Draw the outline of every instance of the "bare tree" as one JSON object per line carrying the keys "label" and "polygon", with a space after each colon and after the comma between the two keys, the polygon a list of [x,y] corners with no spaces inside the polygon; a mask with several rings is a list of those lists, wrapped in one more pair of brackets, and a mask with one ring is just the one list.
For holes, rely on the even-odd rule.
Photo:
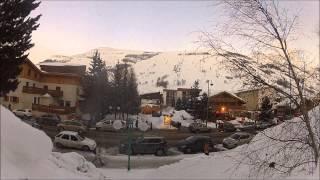
{"label": "bare tree", "polygon": [[[297,34],[298,16],[290,14],[287,10],[280,7],[278,2],[274,0],[221,0],[218,5],[227,13],[225,24],[221,24],[214,32],[202,32],[201,41],[210,48],[212,55],[217,57],[234,75],[242,80],[246,86],[257,87],[268,87],[273,89],[284,98],[289,100],[291,104],[299,109],[302,114],[300,123],[294,122],[295,126],[301,127],[303,131],[291,132],[293,129],[290,124],[283,128],[287,131],[279,130],[282,132],[269,132],[264,135],[270,139],[270,143],[267,148],[272,144],[281,142],[283,144],[263,158],[256,157],[249,162],[254,162],[258,170],[262,170],[266,173],[266,167],[274,167],[275,163],[279,167],[278,171],[283,171],[289,173],[295,168],[303,164],[312,162],[317,164],[319,157],[319,132],[314,123],[319,121],[309,117],[308,110],[306,104],[306,98],[314,96],[318,90],[313,86],[317,83],[315,78],[319,72],[314,69],[308,67],[309,64],[305,56],[306,52],[294,48],[292,43],[297,39]],[[297,153],[300,157],[295,158],[294,161],[286,161],[289,153],[285,153],[290,149],[293,151],[305,152],[309,155],[307,156],[302,153]],[[254,158],[253,148],[246,158]],[[282,153],[282,159],[277,156]],[[285,132],[291,135],[284,135]]]}

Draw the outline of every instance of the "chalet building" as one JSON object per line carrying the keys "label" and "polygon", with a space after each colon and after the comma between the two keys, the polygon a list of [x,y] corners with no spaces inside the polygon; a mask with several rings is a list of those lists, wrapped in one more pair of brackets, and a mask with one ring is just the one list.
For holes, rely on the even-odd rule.
{"label": "chalet building", "polygon": [[147,114],[151,114],[151,113],[160,111],[160,110],[162,103],[162,94],[160,92],[156,92],[154,93],[148,93],[140,95],[141,111],[142,113]]}
{"label": "chalet building", "polygon": [[169,106],[174,107],[178,99],[182,99],[180,100],[186,99],[190,99],[192,96],[192,94],[195,94],[195,96],[198,96],[201,91],[201,89],[183,88],[178,88],[177,90],[169,89],[164,89],[163,92],[163,105],[165,106]]}
{"label": "chalet building", "polygon": [[[53,113],[58,114],[64,116],[75,113],[80,113],[79,107],[80,95],[82,90],[80,84],[81,77],[80,74],[82,73],[67,73],[70,69],[63,70],[63,66],[59,72],[53,72],[56,70],[47,67],[41,70],[36,66],[29,60],[20,66],[22,70],[18,78],[19,82],[20,82],[16,90],[10,92],[1,100],[4,105],[13,109],[32,109],[34,116],[38,116],[42,114],[49,113]],[[85,68],[81,67],[74,66],[72,71],[85,71]]]}
{"label": "chalet building", "polygon": [[262,102],[263,97],[267,96],[270,100],[272,102],[274,102],[276,98],[276,91],[271,88],[261,88],[257,89],[254,89],[242,91],[237,92],[236,95],[245,101],[246,105],[245,103],[246,110],[251,111],[258,111]]}
{"label": "chalet building", "polygon": [[209,97],[209,106],[211,110],[215,117],[219,116],[223,116],[226,114],[233,116],[238,115],[242,112],[245,111],[245,103],[246,103],[243,99],[232,93],[226,91],[222,91],[224,92],[221,92]]}

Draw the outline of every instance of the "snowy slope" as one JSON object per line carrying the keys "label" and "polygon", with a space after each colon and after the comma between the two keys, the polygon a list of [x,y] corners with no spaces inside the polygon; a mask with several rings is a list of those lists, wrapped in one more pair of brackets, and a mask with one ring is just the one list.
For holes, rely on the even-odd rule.
{"label": "snowy slope", "polygon": [[34,128],[23,122],[7,109],[2,106],[0,107],[1,121],[1,179],[53,179],[51,178],[60,179],[86,179],[90,178],[97,179],[104,179],[105,177],[97,170],[93,164],[85,160],[84,157],[76,153],[55,153],[51,152],[53,146],[51,140],[44,132]]}
{"label": "snowy slope", "polygon": [[[158,77],[164,81],[168,81],[168,88],[186,87],[187,88],[191,87],[195,80],[200,80],[200,87],[205,91],[207,91],[207,85],[206,80],[212,80],[213,84],[211,93],[226,90],[234,92],[241,88],[242,83],[238,80],[234,80],[222,67],[222,65],[217,63],[214,58],[210,57],[207,53],[199,52],[148,52],[140,51],[124,50],[109,48],[97,48],[106,64],[111,67],[115,65],[118,61],[121,63],[126,62],[132,64],[137,75],[139,92],[142,93],[157,91],[161,91],[164,87],[156,87]],[[70,64],[80,64],[89,66],[94,50],[90,50],[90,51],[72,56],[54,56],[49,59],[57,61],[61,66],[61,63]]]}

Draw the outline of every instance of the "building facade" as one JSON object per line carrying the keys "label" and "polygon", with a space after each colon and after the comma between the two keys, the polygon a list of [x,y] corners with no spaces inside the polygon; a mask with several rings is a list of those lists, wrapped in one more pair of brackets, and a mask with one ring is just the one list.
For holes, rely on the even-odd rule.
{"label": "building facade", "polygon": [[234,116],[237,115],[238,115],[245,110],[245,104],[246,102],[241,98],[236,95],[226,91],[222,91],[224,92],[221,92],[209,97],[209,107],[211,112],[215,117],[224,116],[225,114],[229,114]]}
{"label": "building facade", "polygon": [[179,99],[183,100],[184,99],[189,99],[194,95],[195,97],[199,96],[199,94],[201,91],[201,89],[183,88],[178,88],[177,90],[171,89],[164,89],[163,92],[163,104],[164,106],[168,106],[175,107],[177,100]]}
{"label": "building facade", "polygon": [[80,74],[50,72],[46,72],[41,70],[37,67],[28,59],[24,64],[21,65],[21,72],[19,76],[18,75],[19,84],[16,90],[9,92],[6,96],[2,98],[2,104],[13,109],[32,109],[33,115],[36,116],[47,113],[52,113],[62,115],[66,115],[76,113],[80,113],[79,106],[79,96],[82,90],[80,84],[81,78]]}
{"label": "building facade", "polygon": [[248,111],[258,111],[260,108],[260,106],[264,97],[267,96],[270,100],[272,103],[276,98],[276,91],[270,88],[258,88],[260,89],[256,89],[241,91],[237,92],[236,95],[241,98],[246,102],[245,106]]}

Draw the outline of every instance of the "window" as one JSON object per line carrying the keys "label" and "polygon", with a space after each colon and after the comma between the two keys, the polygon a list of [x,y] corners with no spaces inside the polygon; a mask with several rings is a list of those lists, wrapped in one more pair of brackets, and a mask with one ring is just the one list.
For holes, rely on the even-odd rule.
{"label": "window", "polygon": [[29,86],[29,82],[26,82],[26,86],[28,87]]}
{"label": "window", "polygon": [[62,139],[69,140],[69,135],[64,134],[62,137]]}
{"label": "window", "polygon": [[9,96],[5,96],[4,99],[5,101],[9,101]]}
{"label": "window", "polygon": [[38,74],[36,73],[34,73],[34,77],[37,78]]}
{"label": "window", "polygon": [[61,88],[57,86],[56,89],[58,91],[62,90],[61,89]]}
{"label": "window", "polygon": [[69,101],[65,101],[65,105],[66,107],[70,107],[71,106],[71,102]]}
{"label": "window", "polygon": [[11,102],[18,103],[19,102],[19,98],[15,96],[11,96]]}
{"label": "window", "polygon": [[78,141],[78,139],[74,136],[72,135],[70,136],[72,141]]}
{"label": "window", "polygon": [[38,97],[38,104],[40,104],[40,97]]}
{"label": "window", "polygon": [[33,87],[35,87],[35,83],[33,83]]}
{"label": "window", "polygon": [[46,89],[47,91],[48,87],[47,85],[46,85],[44,85],[44,89]]}
{"label": "window", "polygon": [[33,102],[33,104],[37,104],[37,97],[34,97]]}
{"label": "window", "polygon": [[28,69],[28,76],[32,75],[31,74],[31,69]]}

